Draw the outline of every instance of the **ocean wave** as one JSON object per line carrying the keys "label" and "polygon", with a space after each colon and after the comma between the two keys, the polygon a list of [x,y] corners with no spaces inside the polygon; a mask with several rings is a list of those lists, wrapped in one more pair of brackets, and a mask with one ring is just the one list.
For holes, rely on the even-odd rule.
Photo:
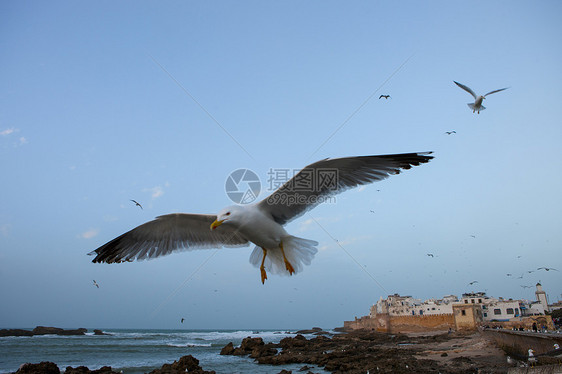
{"label": "ocean wave", "polygon": [[181,344],[177,343],[167,343],[166,346],[182,348],[189,347],[210,347],[213,345],[210,343],[206,343],[202,344],[198,343],[185,343]]}

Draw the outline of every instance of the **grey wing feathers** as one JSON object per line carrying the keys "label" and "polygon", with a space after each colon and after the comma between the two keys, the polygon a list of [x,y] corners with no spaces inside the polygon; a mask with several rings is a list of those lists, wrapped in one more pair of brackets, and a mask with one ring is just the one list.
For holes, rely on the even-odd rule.
{"label": "grey wing feathers", "polygon": [[181,250],[203,248],[219,248],[225,246],[239,246],[248,245],[248,240],[235,230],[225,227],[226,230],[210,230],[211,223],[217,218],[213,215],[183,214],[171,214],[160,216],[125,233],[88,254],[97,256],[91,262],[119,263],[120,262],[147,259],[167,255],[174,251]]}
{"label": "grey wing feathers", "polygon": [[257,204],[260,209],[269,214],[278,223],[282,225],[299,216],[322,202],[328,197],[342,192],[350,188],[382,180],[391,175],[398,174],[403,169],[409,169],[414,166],[429,162],[433,157],[429,155],[431,151],[426,153],[415,153],[373,156],[366,156],[321,160],[306,167],[267,198]]}
{"label": "grey wing feathers", "polygon": [[455,84],[469,93],[476,99],[477,99],[477,95],[467,86],[462,84],[455,81],[454,82]]}
{"label": "grey wing feathers", "polygon": [[488,96],[488,95],[502,91],[507,89],[510,87],[505,87],[507,88],[504,88],[492,91],[485,94],[484,96]]}

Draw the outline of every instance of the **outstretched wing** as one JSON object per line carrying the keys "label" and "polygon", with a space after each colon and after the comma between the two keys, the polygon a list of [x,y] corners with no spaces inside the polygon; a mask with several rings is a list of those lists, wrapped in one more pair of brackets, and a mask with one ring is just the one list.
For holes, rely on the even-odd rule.
{"label": "outstretched wing", "polygon": [[399,174],[402,169],[409,169],[414,166],[429,162],[433,157],[429,155],[431,151],[424,153],[415,153],[388,155],[353,157],[321,160],[306,167],[272,194],[257,204],[260,209],[270,215],[278,223],[283,225],[324,201],[329,197],[354,187],[382,180],[391,175]]}
{"label": "outstretched wing", "polygon": [[488,95],[502,91],[507,89],[510,87],[505,87],[507,88],[504,88],[492,91],[485,94],[484,97],[488,96]]}
{"label": "outstretched wing", "polygon": [[216,215],[184,214],[169,214],[158,217],[154,220],[141,225],[114,239],[88,254],[97,256],[91,262],[98,263],[102,262],[109,263],[116,263],[128,261],[148,259],[166,255],[179,250],[184,250],[241,246],[248,245],[248,240],[232,227],[226,226],[221,230],[210,230],[210,226],[215,219]]}
{"label": "outstretched wing", "polygon": [[467,86],[462,84],[455,81],[454,82],[455,84],[472,95],[476,101],[477,98],[477,95]]}

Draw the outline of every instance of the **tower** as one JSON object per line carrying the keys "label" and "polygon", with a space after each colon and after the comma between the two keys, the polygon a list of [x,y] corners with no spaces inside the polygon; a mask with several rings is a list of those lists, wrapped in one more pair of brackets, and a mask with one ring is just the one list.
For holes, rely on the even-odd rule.
{"label": "tower", "polygon": [[549,310],[546,294],[546,292],[542,289],[542,285],[538,282],[536,285],[536,291],[535,293],[537,301],[541,303],[541,304],[544,308],[544,310],[548,312]]}

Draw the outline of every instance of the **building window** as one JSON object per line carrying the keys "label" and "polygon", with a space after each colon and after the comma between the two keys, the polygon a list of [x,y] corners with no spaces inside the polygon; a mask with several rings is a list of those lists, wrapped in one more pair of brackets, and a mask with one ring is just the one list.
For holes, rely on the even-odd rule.
{"label": "building window", "polygon": [[515,308],[515,314],[517,317],[520,313],[519,309],[517,308]]}
{"label": "building window", "polygon": [[487,306],[486,305],[482,305],[482,309],[487,309]]}
{"label": "building window", "polygon": [[484,317],[487,317],[488,315],[485,311],[483,314]]}
{"label": "building window", "polygon": [[462,310],[461,313],[463,316],[466,316],[466,311],[464,310]]}
{"label": "building window", "polygon": [[501,309],[497,308],[495,309],[494,310],[494,315],[501,315]]}
{"label": "building window", "polygon": [[468,304],[468,300],[465,299],[464,302],[465,300],[465,304]]}
{"label": "building window", "polygon": [[507,311],[506,309],[507,314],[514,314],[514,309],[512,308],[507,308]]}
{"label": "building window", "polygon": [[475,301],[474,299],[473,299],[471,299],[471,303],[473,303],[474,305]]}
{"label": "building window", "polygon": [[481,303],[482,303],[482,299],[478,299],[478,302]]}
{"label": "building window", "polygon": [[420,310],[419,313],[421,315],[423,315],[423,310]]}

